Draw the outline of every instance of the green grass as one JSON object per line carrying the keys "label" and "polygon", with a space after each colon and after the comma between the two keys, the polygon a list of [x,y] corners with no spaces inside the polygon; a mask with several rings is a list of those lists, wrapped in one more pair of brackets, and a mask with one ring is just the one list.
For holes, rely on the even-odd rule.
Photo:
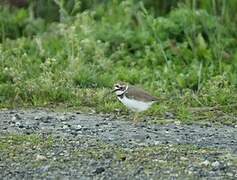
{"label": "green grass", "polygon": [[2,136],[0,138],[0,152],[2,160],[3,160],[10,163],[10,162],[14,161],[21,162],[28,161],[32,162],[32,158],[35,160],[37,153],[39,154],[44,150],[48,150],[52,147],[53,143],[53,139],[50,137],[44,138],[41,136],[36,134],[28,135],[24,135],[10,134],[12,135]]}
{"label": "green grass", "polygon": [[[8,8],[1,7],[0,18],[6,17],[1,29],[0,60],[0,107],[6,108],[37,106],[45,106],[62,104],[82,110],[91,108],[99,112],[113,112],[120,108],[126,113],[127,111],[113,96],[104,96],[117,81],[123,81],[140,86],[161,98],[160,103],[152,108],[146,115],[162,115],[167,111],[175,114],[183,122],[192,121],[198,116],[189,109],[197,108],[214,107],[225,114],[236,116],[236,108],[233,104],[237,103],[237,76],[236,31],[232,29],[237,25],[230,21],[223,21],[221,17],[208,14],[206,10],[192,9],[184,5],[179,6],[168,14],[164,16],[154,17],[151,12],[146,10],[142,3],[134,5],[132,1],[121,2],[113,1],[105,5],[99,5],[91,9],[69,16],[60,22],[48,23],[41,19],[32,19],[28,10],[14,10],[12,14]],[[207,119],[213,119],[215,114]]]}

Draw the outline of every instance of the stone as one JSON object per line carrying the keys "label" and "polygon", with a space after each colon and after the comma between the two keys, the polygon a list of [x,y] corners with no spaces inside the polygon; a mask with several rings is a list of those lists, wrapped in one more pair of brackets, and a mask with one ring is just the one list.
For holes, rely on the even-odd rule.
{"label": "stone", "polygon": [[208,166],[210,163],[210,161],[206,160],[202,162],[201,165],[203,165]]}
{"label": "stone", "polygon": [[216,168],[218,168],[220,165],[221,164],[217,161],[216,161],[211,164],[211,165]]}
{"label": "stone", "polygon": [[44,156],[39,154],[38,154],[36,156],[36,161],[44,161],[48,159]]}
{"label": "stone", "polygon": [[105,168],[103,167],[100,167],[96,168],[97,169],[93,172],[96,174],[100,174],[104,172],[105,170]]}

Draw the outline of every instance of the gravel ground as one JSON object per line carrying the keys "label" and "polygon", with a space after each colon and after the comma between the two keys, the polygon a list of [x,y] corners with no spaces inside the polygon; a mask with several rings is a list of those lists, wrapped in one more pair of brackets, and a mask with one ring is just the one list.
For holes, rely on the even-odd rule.
{"label": "gravel ground", "polygon": [[221,179],[224,177],[228,179],[234,179],[237,175],[237,128],[225,126],[218,127],[194,125],[148,125],[145,123],[134,124],[129,121],[119,120],[110,115],[105,115],[101,116],[67,112],[68,113],[57,112],[53,112],[46,110],[12,110],[10,111],[0,111],[0,174],[3,179],[56,179],[140,179],[188,179],[192,178],[215,179]]}

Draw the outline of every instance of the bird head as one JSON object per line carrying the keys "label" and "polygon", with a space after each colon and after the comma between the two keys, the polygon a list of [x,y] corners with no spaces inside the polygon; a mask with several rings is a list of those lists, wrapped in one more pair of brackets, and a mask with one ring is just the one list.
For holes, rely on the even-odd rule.
{"label": "bird head", "polygon": [[115,92],[117,96],[118,95],[122,95],[128,88],[128,85],[124,83],[116,83],[114,86],[114,88],[112,92]]}

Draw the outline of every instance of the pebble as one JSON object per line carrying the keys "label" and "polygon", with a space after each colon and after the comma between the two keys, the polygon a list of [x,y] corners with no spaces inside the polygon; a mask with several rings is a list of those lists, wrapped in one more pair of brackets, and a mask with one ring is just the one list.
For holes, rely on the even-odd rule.
{"label": "pebble", "polygon": [[60,116],[58,119],[61,121],[67,121],[67,117],[63,116]]}
{"label": "pebble", "polygon": [[[26,127],[22,124],[21,124],[17,127],[22,128]],[[29,128],[28,127],[28,129],[29,129]]]}
{"label": "pebble", "polygon": [[216,168],[218,168],[220,165],[221,164],[217,161],[216,161],[211,164],[211,165]]}
{"label": "pebble", "polygon": [[173,113],[169,112],[165,112],[165,118],[168,119],[174,119],[175,117]]}
{"label": "pebble", "polygon": [[183,157],[180,157],[181,162],[182,161],[185,161],[189,159],[187,158],[182,156]]}
{"label": "pebble", "polygon": [[207,166],[210,164],[210,161],[206,160],[204,161],[200,164]]}
{"label": "pebble", "polygon": [[76,128],[76,130],[81,130],[82,128],[82,126],[81,125],[77,125]]}
{"label": "pebble", "polygon": [[[233,177],[235,175],[233,173],[227,172],[226,175],[230,177]],[[237,174],[236,173],[236,175],[237,175]]]}
{"label": "pebble", "polygon": [[94,171],[94,174],[100,174],[105,171],[105,168],[103,167],[99,167],[95,169],[97,170]]}
{"label": "pebble", "polygon": [[44,156],[39,154],[38,154],[36,156],[36,161],[44,161],[48,159]]}
{"label": "pebble", "polygon": [[63,129],[67,129],[69,126],[66,124],[64,124],[62,128]]}
{"label": "pebble", "polygon": [[160,159],[161,160],[157,160],[157,162],[162,164],[167,163],[167,161]]}
{"label": "pebble", "polygon": [[12,121],[20,120],[22,118],[17,114],[16,114],[12,117]]}
{"label": "pebble", "polygon": [[42,118],[38,116],[36,116],[35,115],[34,120],[40,120]]}
{"label": "pebble", "polygon": [[50,165],[45,165],[47,166],[43,166],[42,168],[40,168],[41,173],[42,171],[43,173],[48,171],[50,167]]}
{"label": "pebble", "polygon": [[9,110],[9,114],[14,114],[18,111],[11,110],[10,112]]}
{"label": "pebble", "polygon": [[41,118],[40,121],[41,119],[43,123],[50,123],[51,118],[47,117],[45,118]]}
{"label": "pebble", "polygon": [[19,127],[21,124],[19,121],[14,124]]}
{"label": "pebble", "polygon": [[176,125],[180,125],[182,123],[180,121],[176,121],[174,122]]}

